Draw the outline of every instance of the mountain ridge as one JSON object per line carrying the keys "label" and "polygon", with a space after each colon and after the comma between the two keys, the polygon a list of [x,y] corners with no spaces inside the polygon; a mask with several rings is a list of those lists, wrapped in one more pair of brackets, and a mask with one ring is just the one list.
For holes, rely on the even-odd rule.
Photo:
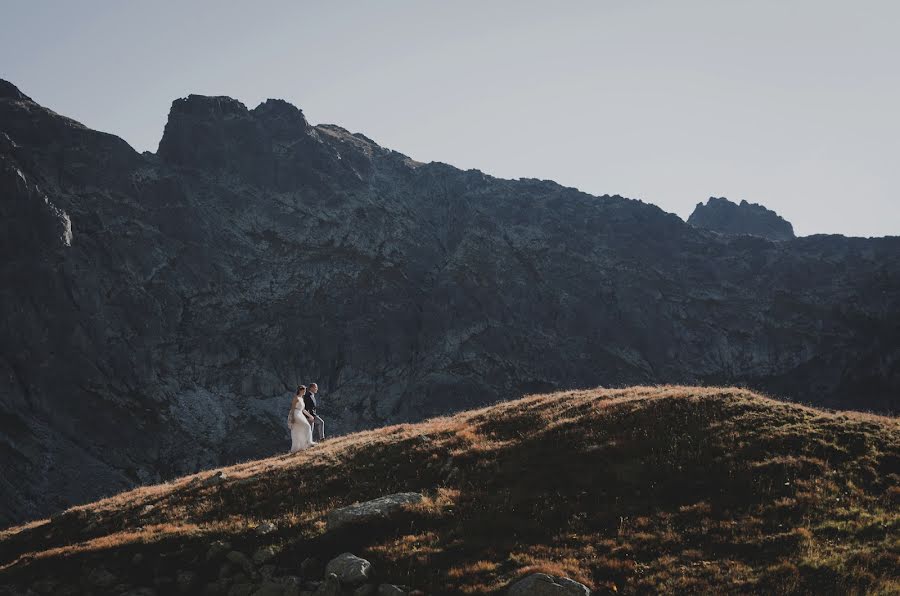
{"label": "mountain ridge", "polygon": [[862,239],[818,235],[777,243],[754,237],[725,237],[695,228],[653,205],[615,196],[596,197],[543,180],[505,180],[439,163],[422,164],[333,125],[309,126],[301,111],[280,102],[264,102],[252,110],[226,102],[228,118],[176,111],[162,155],[137,153],[120,138],[83,127],[5,88],[0,104],[0,242],[6,257],[0,265],[0,304],[7,315],[0,328],[0,448],[3,452],[0,525],[45,514],[107,492],[275,452],[287,445],[283,411],[296,384],[319,381],[328,432],[340,433],[461,410],[531,392],[586,386],[667,382],[738,383],[825,406],[897,412],[900,373],[900,238]]}

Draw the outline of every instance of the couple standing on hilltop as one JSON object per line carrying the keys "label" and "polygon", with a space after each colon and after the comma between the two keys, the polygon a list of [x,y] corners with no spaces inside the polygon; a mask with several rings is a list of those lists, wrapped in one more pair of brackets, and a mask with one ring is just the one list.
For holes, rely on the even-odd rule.
{"label": "couple standing on hilltop", "polygon": [[303,385],[298,386],[297,390],[292,400],[291,407],[287,420],[291,436],[291,453],[308,448],[324,439],[324,421],[316,414],[318,385],[313,382],[308,389]]}

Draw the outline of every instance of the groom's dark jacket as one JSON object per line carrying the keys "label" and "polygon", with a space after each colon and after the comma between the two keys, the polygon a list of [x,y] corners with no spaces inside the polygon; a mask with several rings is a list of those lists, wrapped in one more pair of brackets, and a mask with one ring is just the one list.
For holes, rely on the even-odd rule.
{"label": "groom's dark jacket", "polygon": [[316,415],[316,408],[317,404],[314,394],[308,392],[303,395],[304,410],[314,416]]}

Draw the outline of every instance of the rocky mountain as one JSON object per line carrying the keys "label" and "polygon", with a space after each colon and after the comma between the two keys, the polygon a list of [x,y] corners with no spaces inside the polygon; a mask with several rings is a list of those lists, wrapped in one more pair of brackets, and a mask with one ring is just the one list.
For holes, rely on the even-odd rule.
{"label": "rocky mountain", "polygon": [[743,199],[738,205],[725,198],[710,197],[705,205],[699,202],[688,220],[689,224],[695,227],[731,235],[752,235],[776,241],[795,239],[795,235],[791,223],[785,220],[776,213],[759,204],[751,204]]}
{"label": "rocky mountain", "polygon": [[741,383],[782,396],[829,406],[896,412],[900,382],[900,238],[864,239],[817,235],[778,243],[759,237],[721,235],[694,227],[652,205],[616,196],[595,197],[545,180],[504,180],[438,163],[423,164],[334,125],[310,125],[300,109],[272,99],[251,110],[232,98],[192,96],[174,101],[157,154],[139,154],[115,136],[92,130],[38,105],[7,82],[0,83],[0,380],[0,524],[35,517],[127,487],[286,449],[289,394],[299,382],[319,381],[327,433],[340,433],[469,408],[533,392],[585,386],[670,382]]}
{"label": "rocky mountain", "polygon": [[0,595],[46,594],[323,596],[501,594],[512,596],[654,594],[894,594],[900,567],[900,493],[900,420],[853,412],[829,412],[767,399],[744,389],[664,386],[566,392],[534,396],[434,420],[350,434],[297,453],[268,458],[137,489],[0,533]]}

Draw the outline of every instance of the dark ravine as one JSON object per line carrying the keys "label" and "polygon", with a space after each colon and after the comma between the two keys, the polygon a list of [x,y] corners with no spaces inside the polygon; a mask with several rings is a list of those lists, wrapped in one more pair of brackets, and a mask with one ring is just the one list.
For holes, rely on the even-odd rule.
{"label": "dark ravine", "polygon": [[142,483],[287,449],[283,418],[291,390],[298,382],[319,381],[328,432],[338,433],[468,408],[528,393],[562,388],[659,382],[740,383],[788,398],[834,407],[896,412],[900,390],[900,239],[811,236],[778,243],[752,236],[727,236],[695,228],[654,206],[616,196],[595,197],[545,180],[504,180],[438,163],[423,164],[334,125],[311,126],[298,108],[272,99],[250,111],[233,98],[193,96],[175,101],[157,154],[138,154],[118,137],[94,131],[38,105],[9,83],[0,82],[0,301],[4,315],[0,332],[0,527]]}

